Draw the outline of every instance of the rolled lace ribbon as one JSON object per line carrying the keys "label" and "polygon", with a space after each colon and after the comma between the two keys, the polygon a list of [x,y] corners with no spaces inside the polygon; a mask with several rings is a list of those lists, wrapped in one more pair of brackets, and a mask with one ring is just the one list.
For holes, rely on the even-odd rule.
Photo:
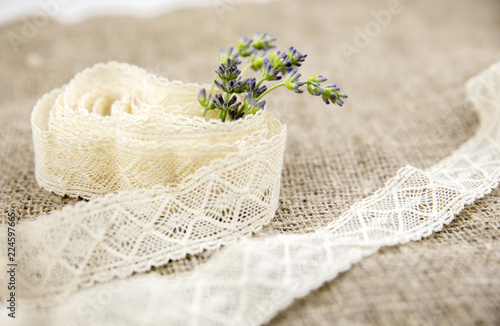
{"label": "rolled lace ribbon", "polygon": [[223,123],[217,119],[206,120],[200,117],[201,109],[196,100],[201,85],[173,82],[156,77],[135,66],[112,62],[96,65],[78,74],[69,84],[42,97],[33,109],[32,120],[36,179],[40,186],[57,194],[91,199],[20,225],[18,230],[20,251],[18,260],[25,298],[53,297],[94,282],[108,280],[115,276],[124,277],[206,249],[214,249],[257,231],[272,219],[277,208],[287,128],[270,113],[262,112],[237,121]]}
{"label": "rolled lace ribbon", "polygon": [[[217,171],[217,178],[223,178],[235,188],[252,192],[255,198],[267,197],[266,201],[275,202],[277,193],[272,188],[279,179],[285,138],[285,129],[273,115],[264,113],[234,122],[224,123],[217,120],[207,121],[200,117],[201,109],[197,101],[197,94],[202,86],[194,84],[184,84],[155,77],[136,66],[112,62],[107,64],[99,64],[78,74],[69,84],[46,95],[35,106],[32,116],[32,125],[35,154],[35,172],[37,182],[43,187],[58,194],[74,197],[91,198],[113,192],[161,186],[178,186],[191,181],[207,181],[202,178],[203,170]],[[252,161],[236,170],[237,163],[248,159]],[[205,195],[196,191],[196,201]]]}

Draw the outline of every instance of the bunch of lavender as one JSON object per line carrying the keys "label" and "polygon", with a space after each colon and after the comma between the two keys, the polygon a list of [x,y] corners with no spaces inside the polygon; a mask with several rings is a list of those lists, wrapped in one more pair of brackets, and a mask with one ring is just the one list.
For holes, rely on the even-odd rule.
{"label": "bunch of lavender", "polygon": [[[235,49],[232,47],[227,50],[221,49],[219,56],[219,65],[211,88],[207,95],[206,89],[202,89],[198,96],[198,100],[203,109],[202,118],[206,115],[209,110],[219,110],[218,118],[223,121],[240,119],[249,114],[254,114],[265,107],[266,101],[262,98],[272,91],[283,86],[296,93],[302,93],[301,87],[305,84],[310,95],[321,96],[326,104],[332,103],[342,106],[347,95],[342,92],[335,84],[320,85],[328,80],[320,75],[313,75],[305,81],[300,81],[301,74],[297,71],[308,55],[302,54],[292,47],[285,51],[269,51],[275,47],[274,43],[277,39],[265,33],[261,34],[257,33],[252,38],[245,37],[238,39]],[[260,79],[252,78],[243,79],[242,74],[249,69],[260,71]],[[264,82],[269,82],[282,80],[268,89]],[[242,62],[239,58],[247,58],[247,63],[240,71],[239,66]],[[238,102],[238,94],[247,93],[242,102]],[[220,90],[214,96],[215,86]]]}

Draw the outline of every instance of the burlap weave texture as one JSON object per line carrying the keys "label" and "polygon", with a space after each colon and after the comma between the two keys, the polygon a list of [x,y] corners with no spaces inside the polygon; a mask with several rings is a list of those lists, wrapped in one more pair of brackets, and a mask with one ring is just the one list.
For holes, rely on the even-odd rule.
{"label": "burlap weave texture", "polygon": [[[470,1],[401,3],[404,9],[357,54],[346,57],[338,46],[343,42],[353,44],[357,28],[364,29],[374,18],[369,12],[384,10],[388,3],[381,1],[366,1],[359,3],[317,1],[308,3],[296,1],[261,5],[238,5],[226,11],[222,21],[214,8],[185,10],[149,20],[122,18],[96,19],[76,26],[64,27],[49,23],[15,53],[4,36],[0,50],[1,158],[1,208],[3,214],[14,211],[21,219],[34,217],[41,212],[59,208],[72,201],[40,190],[34,181],[29,114],[36,99],[47,91],[64,83],[76,72],[99,61],[118,60],[137,64],[171,79],[204,82],[211,78],[218,48],[232,44],[238,36],[264,30],[279,37],[281,48],[292,44],[310,55],[303,71],[323,73],[342,85],[350,96],[349,102],[342,110],[326,107],[317,99],[280,92],[269,103],[268,108],[288,124],[289,134],[283,176],[280,207],[272,224],[258,236],[281,232],[310,232],[332,220],[348,207],[377,189],[402,166],[409,164],[425,168],[445,157],[473,134],[477,123],[475,115],[463,102],[465,80],[499,59],[499,4],[493,1],[474,3]],[[467,208],[448,228],[423,241],[386,249],[356,265],[353,269],[296,304],[273,321],[276,325],[375,324],[493,324],[498,321],[499,291],[498,276],[499,190]],[[155,272],[175,273],[191,268],[209,257],[210,252],[166,265]],[[22,30],[23,22],[2,28],[2,35]],[[251,22],[243,17],[255,17]]]}

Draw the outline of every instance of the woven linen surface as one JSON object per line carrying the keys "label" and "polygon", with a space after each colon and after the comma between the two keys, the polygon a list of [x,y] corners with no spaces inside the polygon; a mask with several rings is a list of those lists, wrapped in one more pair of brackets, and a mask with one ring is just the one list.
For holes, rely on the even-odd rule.
{"label": "woven linen surface", "polygon": [[[280,2],[263,5],[231,5],[224,13],[214,8],[185,10],[148,20],[121,18],[95,19],[76,26],[58,26],[50,22],[15,53],[5,36],[0,50],[1,158],[1,207],[3,216],[12,211],[21,219],[31,218],[76,200],[59,197],[40,189],[34,180],[29,114],[33,105],[42,94],[67,82],[76,72],[97,62],[113,60],[133,63],[171,79],[200,82],[210,80],[218,47],[233,44],[238,36],[251,34],[257,29],[278,36],[282,47],[292,44],[310,56],[303,69],[305,73],[321,72],[335,79],[351,97],[342,110],[324,106],[319,99],[280,92],[269,103],[268,108],[288,125],[289,133],[283,173],[280,206],[272,224],[256,236],[280,233],[309,233],[331,222],[350,206],[377,190],[405,164],[427,168],[445,157],[474,134],[478,123],[476,115],[464,102],[466,80],[499,59],[499,4],[493,1],[477,3],[462,1],[402,3],[403,11],[396,16],[356,54],[345,57],[338,45],[343,42],[354,44],[357,28],[363,29],[375,19],[369,12],[388,8],[386,2],[365,1],[356,3],[319,1],[315,2]],[[270,323],[278,325],[371,324],[493,324],[498,321],[499,287],[498,276],[499,194],[498,190],[469,206],[447,227],[424,241],[384,249],[354,266],[351,270],[294,304]],[[154,269],[155,273],[179,273],[190,269],[208,259],[212,253],[207,252]],[[12,31],[20,35],[24,22],[1,28],[2,36]]]}

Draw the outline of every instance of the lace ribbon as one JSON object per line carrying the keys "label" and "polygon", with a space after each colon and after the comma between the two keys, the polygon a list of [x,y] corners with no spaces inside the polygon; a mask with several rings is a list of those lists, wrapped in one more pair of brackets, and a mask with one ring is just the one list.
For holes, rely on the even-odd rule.
{"label": "lace ribbon", "polygon": [[124,325],[151,325],[155,324],[180,325],[259,325],[268,321],[279,311],[291,303],[295,298],[302,297],[364,257],[375,252],[382,246],[398,244],[420,239],[443,227],[468,204],[490,192],[500,181],[500,62],[473,79],[467,84],[468,97],[480,116],[481,124],[477,134],[449,157],[426,171],[410,167],[403,168],[380,190],[351,208],[336,221],[312,234],[285,234],[264,238],[247,238],[228,246],[219,252],[206,263],[187,273],[174,275],[142,274],[129,279],[108,282],[71,294],[65,302],[41,315],[36,315],[36,321],[57,324],[72,322],[76,325],[91,323],[95,325],[109,325],[118,323]]}
{"label": "lace ribbon", "polygon": [[58,194],[92,199],[19,225],[17,230],[19,294],[22,298],[47,300],[95,282],[109,280],[115,276],[123,277],[208,249],[214,249],[257,231],[274,217],[278,202],[281,172],[287,130],[273,115],[261,112],[249,118],[227,123],[199,118],[201,109],[196,99],[201,86],[159,79],[134,66],[112,62],[97,65],[78,74],[69,84],[42,97],[33,109],[32,118],[36,180],[43,187]]}

